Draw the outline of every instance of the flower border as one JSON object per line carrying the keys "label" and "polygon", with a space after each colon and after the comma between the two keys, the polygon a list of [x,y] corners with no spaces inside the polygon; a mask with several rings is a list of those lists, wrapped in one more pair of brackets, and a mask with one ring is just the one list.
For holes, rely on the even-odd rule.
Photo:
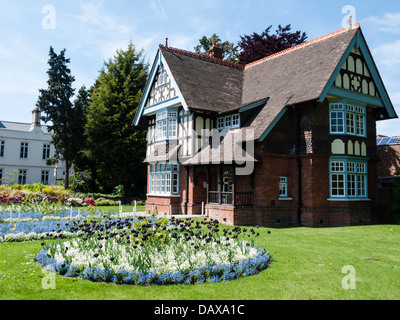
{"label": "flower border", "polygon": [[143,272],[137,271],[129,272],[125,270],[121,270],[114,272],[109,268],[104,269],[99,267],[94,268],[88,267],[81,271],[73,264],[63,263],[57,263],[55,259],[48,256],[46,249],[42,249],[34,259],[40,266],[51,272],[56,272],[63,276],[83,279],[95,282],[104,282],[120,284],[137,285],[145,286],[148,285],[168,285],[191,284],[212,283],[228,281],[256,274],[267,268],[270,263],[270,258],[269,253],[257,247],[258,251],[257,256],[232,265],[221,264],[202,266],[195,270],[185,271],[166,272],[159,274],[153,271]]}

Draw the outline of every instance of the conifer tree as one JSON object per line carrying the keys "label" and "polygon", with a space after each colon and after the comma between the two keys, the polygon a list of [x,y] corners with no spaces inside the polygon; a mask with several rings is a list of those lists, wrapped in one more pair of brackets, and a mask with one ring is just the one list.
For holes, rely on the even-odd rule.
{"label": "conifer tree", "polygon": [[42,120],[46,123],[51,122],[48,129],[53,132],[51,142],[55,148],[55,153],[53,157],[47,161],[48,166],[54,164],[59,160],[63,161],[65,165],[64,187],[68,190],[69,184],[69,173],[73,161],[79,147],[82,131],[82,121],[84,121],[83,115],[79,108],[75,108],[71,100],[73,98],[75,89],[71,87],[75,79],[71,74],[71,70],[67,67],[71,60],[65,57],[65,48],[58,55],[51,46],[48,59],[49,68],[47,72],[49,77],[47,83],[47,89],[39,89],[40,94],[36,105],[42,112]]}
{"label": "conifer tree", "polygon": [[90,100],[87,112],[87,123],[85,129],[85,134],[87,138],[87,149],[85,153],[89,160],[95,167],[98,184],[103,187],[100,191],[109,193],[113,191],[115,187],[122,185],[127,196],[142,192],[146,184],[146,167],[143,162],[146,151],[146,129],[134,127],[132,123],[146,82],[148,65],[144,60],[142,51],[138,52],[133,44],[129,43],[127,50],[118,50],[114,57],[105,62],[101,71],[91,92]]}

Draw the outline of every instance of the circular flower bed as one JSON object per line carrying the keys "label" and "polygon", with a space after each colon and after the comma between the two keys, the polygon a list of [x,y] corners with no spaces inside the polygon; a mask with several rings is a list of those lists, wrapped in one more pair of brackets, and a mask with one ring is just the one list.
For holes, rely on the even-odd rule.
{"label": "circular flower bed", "polygon": [[120,284],[155,285],[182,284],[189,284],[224,281],[255,274],[266,268],[269,262],[269,253],[254,245],[254,238],[260,235],[251,229],[236,227],[230,230],[220,230],[220,225],[217,220],[201,221],[190,219],[164,219],[136,219],[112,220],[74,222],[70,232],[76,232],[81,236],[70,239],[58,239],[49,244],[41,243],[44,247],[35,259],[44,267],[67,277],[77,277],[94,281],[113,282]]}

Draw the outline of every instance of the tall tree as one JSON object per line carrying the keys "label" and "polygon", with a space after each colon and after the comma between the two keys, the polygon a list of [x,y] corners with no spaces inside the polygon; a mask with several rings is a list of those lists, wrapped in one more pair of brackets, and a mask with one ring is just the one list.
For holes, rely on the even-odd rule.
{"label": "tall tree", "polygon": [[238,62],[238,46],[228,41],[226,41],[222,42],[222,41],[218,35],[214,34],[209,38],[205,36],[203,36],[200,40],[199,38],[199,43],[200,44],[195,47],[194,46],[194,51],[199,54],[203,54],[207,55],[209,54],[209,50],[212,46],[214,44],[220,45],[218,46],[223,49],[223,59],[232,62]]}
{"label": "tall tree", "polygon": [[241,51],[238,57],[241,64],[247,64],[260,59],[302,43],[306,41],[307,37],[306,33],[301,31],[291,32],[291,26],[290,24],[283,27],[280,24],[274,35],[269,33],[272,27],[271,25],[265,31],[260,34],[256,33],[249,35],[240,36],[241,39],[238,44],[241,50]]}
{"label": "tall tree", "polygon": [[130,41],[127,50],[118,50],[114,57],[108,60],[104,65],[92,90],[87,115],[87,122],[85,130],[88,144],[86,154],[90,161],[95,163],[97,179],[105,192],[112,192],[117,185],[123,185],[126,194],[134,194],[144,190],[146,179],[146,168],[143,162],[146,151],[146,133],[145,129],[132,126],[132,122],[142,95],[141,89],[146,85],[148,64],[144,62],[143,51],[138,52]]}
{"label": "tall tree", "polygon": [[51,122],[49,128],[53,133],[51,141],[55,148],[55,154],[50,160],[49,158],[47,164],[54,164],[59,160],[64,161],[65,165],[64,187],[68,190],[69,184],[69,172],[80,143],[84,117],[79,107],[75,108],[71,100],[73,98],[75,90],[71,84],[76,80],[71,74],[71,70],[67,67],[71,60],[65,57],[65,48],[58,55],[51,46],[48,59],[49,68],[47,72],[49,78],[47,82],[48,88],[39,90],[39,97],[36,105],[43,113],[42,120],[46,123]]}

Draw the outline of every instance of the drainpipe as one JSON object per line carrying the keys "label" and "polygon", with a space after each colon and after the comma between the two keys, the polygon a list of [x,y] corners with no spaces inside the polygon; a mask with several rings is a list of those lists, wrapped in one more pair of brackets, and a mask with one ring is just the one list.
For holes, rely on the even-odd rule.
{"label": "drainpipe", "polygon": [[294,113],[295,111],[296,127],[296,157],[298,172],[298,195],[297,216],[297,221],[298,225],[301,225],[302,205],[303,205],[302,188],[302,166],[300,154],[301,140],[301,123],[300,125],[301,119],[300,112],[293,107]]}

